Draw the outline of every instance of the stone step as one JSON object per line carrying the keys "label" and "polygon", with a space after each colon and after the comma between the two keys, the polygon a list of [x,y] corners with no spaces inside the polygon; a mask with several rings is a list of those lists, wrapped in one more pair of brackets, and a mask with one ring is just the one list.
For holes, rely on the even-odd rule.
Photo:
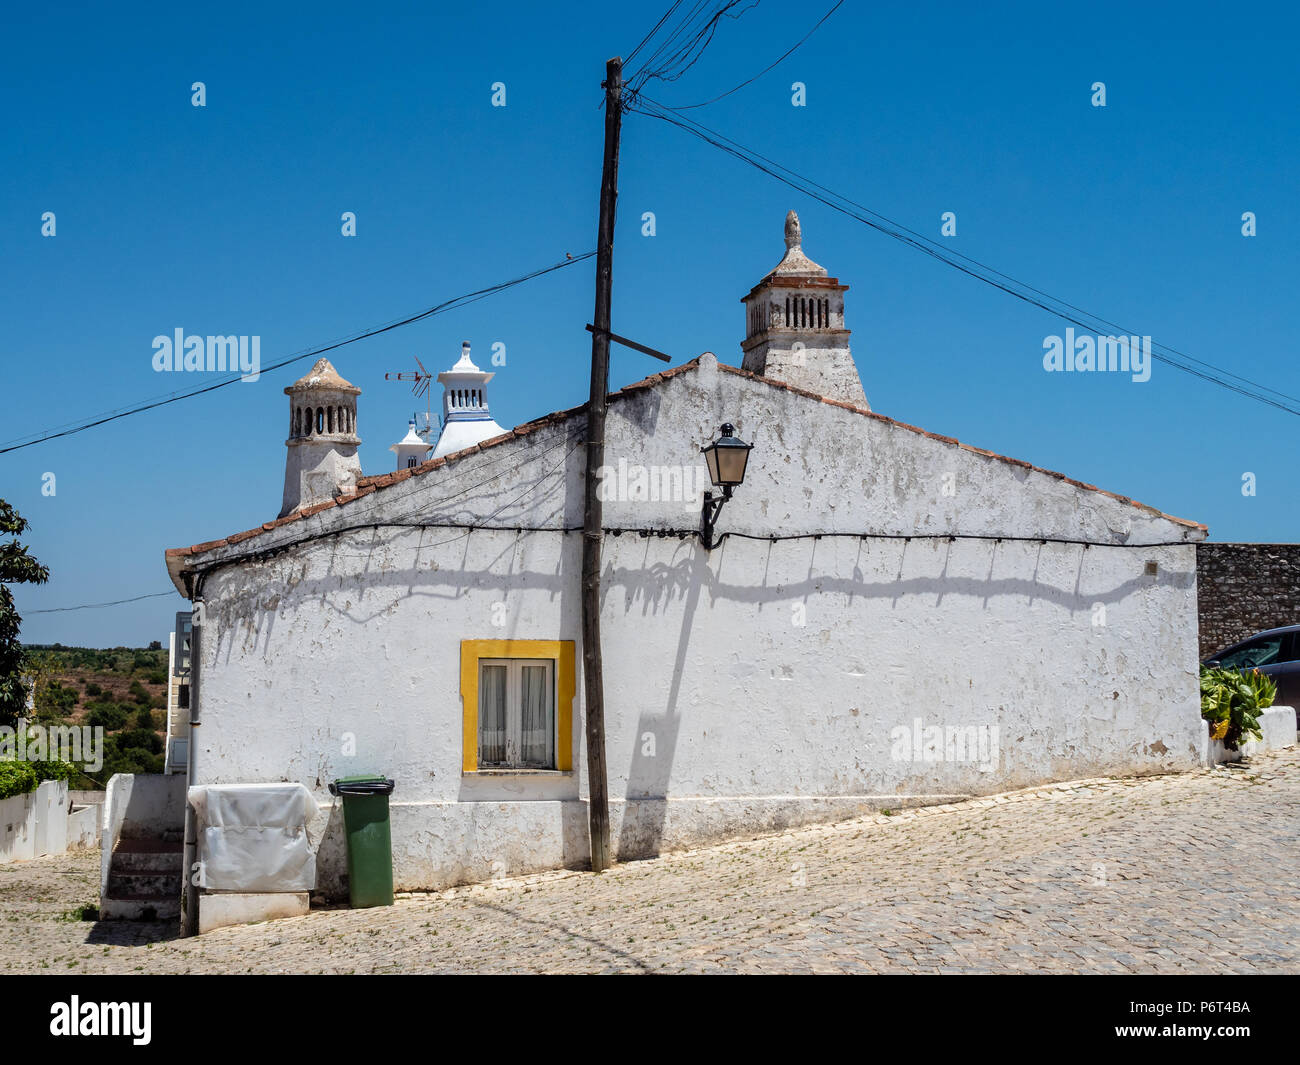
{"label": "stone step", "polygon": [[110,868],[108,887],[108,896],[114,898],[143,898],[164,899],[179,898],[182,886],[182,879],[179,872],[162,873],[144,872],[121,872]]}
{"label": "stone step", "polygon": [[159,841],[121,840],[113,851],[110,869],[124,873],[143,872],[180,874],[183,870],[183,844]]}
{"label": "stone step", "polygon": [[149,898],[117,898],[110,896],[102,900],[100,908],[100,920],[167,920],[180,918],[180,901],[179,894],[173,899]]}

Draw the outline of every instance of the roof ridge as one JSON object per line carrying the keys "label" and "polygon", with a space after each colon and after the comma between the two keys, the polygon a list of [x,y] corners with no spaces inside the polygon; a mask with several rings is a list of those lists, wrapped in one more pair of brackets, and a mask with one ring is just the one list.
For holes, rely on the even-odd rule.
{"label": "roof ridge", "polygon": [[1205,524],[1170,515],[1152,506],[1072,478],[1062,473],[1034,465],[1028,462],[961,442],[955,438],[934,433],[876,412],[818,394],[778,380],[762,376],[743,369],[720,363],[717,368],[725,372],[750,379],[871,418],[917,433],[928,438],[956,446],[962,449],[1056,478],[1077,487],[1097,493],[1143,510],[1170,521],[1187,527],[1209,531]]}
{"label": "roof ridge", "polygon": [[[528,435],[546,426],[562,423],[585,410],[588,404],[584,404],[550,413],[459,451],[410,467],[379,475],[364,476],[356,480],[354,491],[314,505],[254,528],[219,539],[182,548],[166,549],[165,556],[171,558],[201,554],[225,546],[231,546],[331,508],[346,505],[396,483],[437,470],[454,461]],[[1076,487],[1097,493],[1187,528],[1209,531],[1205,524],[1176,517],[1151,506],[1025,461],[963,443],[955,438],[931,432],[905,422],[718,361],[719,370],[892,425],[967,451],[1053,477]],[[607,395],[607,402],[656,386],[669,379],[699,368],[702,355],[679,365],[648,376]]]}

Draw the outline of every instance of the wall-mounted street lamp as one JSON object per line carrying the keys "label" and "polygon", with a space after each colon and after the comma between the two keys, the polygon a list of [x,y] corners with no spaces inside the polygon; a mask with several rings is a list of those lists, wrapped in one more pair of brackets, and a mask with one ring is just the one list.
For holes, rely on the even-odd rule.
{"label": "wall-mounted street lamp", "polygon": [[711,492],[705,493],[701,519],[701,541],[706,550],[711,550],[718,545],[715,536],[715,527],[718,516],[725,502],[731,498],[733,488],[740,485],[744,479],[749,453],[753,445],[746,443],[735,437],[735,427],[727,422],[720,427],[720,438],[702,449],[712,484],[723,489],[720,497]]}

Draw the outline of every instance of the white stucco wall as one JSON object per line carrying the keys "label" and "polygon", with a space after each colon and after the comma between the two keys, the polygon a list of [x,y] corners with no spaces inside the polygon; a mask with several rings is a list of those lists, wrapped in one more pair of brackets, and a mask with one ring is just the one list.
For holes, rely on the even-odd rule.
{"label": "white stucco wall", "polygon": [[[707,553],[692,539],[625,534],[605,538],[602,618],[610,789],[616,847],[624,857],[788,824],[1069,777],[1191,768],[1205,759],[1206,733],[1198,712],[1194,543],[1204,532],[1046,474],[717,369],[709,357],[694,370],[611,403],[607,463],[702,466],[698,450],[726,420],[755,445],[746,482],[721,514],[720,531],[768,533],[974,534],[1045,537],[1049,542],[822,537],[773,543],[733,538]],[[302,780],[329,809],[328,781],[355,772],[382,771],[396,779],[393,828],[397,887],[428,887],[580,861],[587,851],[580,648],[570,776],[471,777],[461,774],[460,640],[509,638],[580,640],[578,533],[367,527],[256,562],[216,569],[205,578],[199,783]],[[319,530],[384,521],[466,522],[490,513],[493,525],[572,528],[582,524],[580,416],[192,561],[191,565],[284,543]],[[911,737],[917,717],[925,727],[998,729],[996,763],[903,760],[893,729]],[[699,505],[628,500],[605,504],[606,527],[693,529]],[[334,892],[342,869],[339,810],[322,815],[321,887]],[[1111,547],[1053,543],[1052,538],[1091,540]]]}

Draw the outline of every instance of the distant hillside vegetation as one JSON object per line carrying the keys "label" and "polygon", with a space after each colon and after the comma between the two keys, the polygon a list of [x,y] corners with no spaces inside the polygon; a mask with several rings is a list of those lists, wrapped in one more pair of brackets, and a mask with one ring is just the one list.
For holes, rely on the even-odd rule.
{"label": "distant hillside vegetation", "polygon": [[100,726],[105,729],[104,766],[92,775],[79,773],[71,782],[73,788],[103,786],[114,773],[160,773],[163,769],[166,720],[167,652],[157,643],[146,649],[118,647],[105,650],[57,645],[25,645],[26,669],[35,679],[35,723]]}

